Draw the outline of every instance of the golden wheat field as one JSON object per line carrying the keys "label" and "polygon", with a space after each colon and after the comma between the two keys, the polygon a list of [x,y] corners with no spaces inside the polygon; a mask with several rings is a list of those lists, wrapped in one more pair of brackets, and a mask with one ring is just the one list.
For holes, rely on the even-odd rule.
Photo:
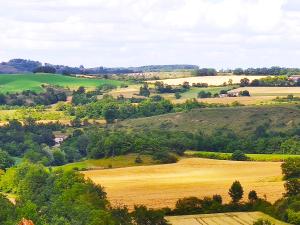
{"label": "golden wheat field", "polygon": [[192,196],[202,197],[207,196],[211,196],[214,194],[221,194],[225,202],[229,202],[228,190],[234,180],[239,180],[244,187],[246,196],[250,190],[256,190],[261,197],[265,195],[268,200],[273,202],[280,198],[284,190],[280,167],[281,163],[273,162],[247,162],[227,161],[206,159],[194,158],[181,159],[177,164],[147,166],[143,166],[131,168],[126,168],[86,171],[84,174],[98,184],[104,186],[109,198],[113,205],[117,205],[124,204],[131,208],[136,204],[143,204],[153,208],[170,207],[174,207],[177,199]]}
{"label": "golden wheat field", "polygon": [[194,83],[206,83],[211,86],[218,86],[222,85],[226,82],[227,84],[230,79],[231,79],[234,84],[239,83],[240,83],[240,80],[244,78],[248,78],[251,81],[255,79],[260,79],[267,76],[244,76],[229,75],[225,76],[201,76],[195,77],[177,78],[173,79],[155,80],[149,81],[149,83],[154,83],[158,81],[165,83],[163,84],[172,85],[180,85],[184,83],[184,82],[188,82],[191,84],[190,85]]}
{"label": "golden wheat field", "polygon": [[174,216],[166,217],[167,220],[173,225],[222,225],[226,224],[231,225],[251,225],[256,221],[259,219],[266,219],[272,222],[272,224],[277,225],[283,225],[288,224],[280,221],[279,221],[263,213],[259,212],[237,212],[233,213],[227,213],[205,214],[198,215],[180,216]]}
{"label": "golden wheat field", "polygon": [[242,87],[244,88],[240,88],[233,90],[237,92],[247,90],[250,92],[251,96],[286,96],[290,94],[292,94],[296,96],[299,96],[300,94],[300,87]]}

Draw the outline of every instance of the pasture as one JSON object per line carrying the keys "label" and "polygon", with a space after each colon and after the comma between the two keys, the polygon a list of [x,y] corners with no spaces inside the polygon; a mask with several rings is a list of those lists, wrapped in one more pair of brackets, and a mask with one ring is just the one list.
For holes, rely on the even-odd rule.
{"label": "pasture", "polygon": [[66,170],[74,170],[72,169],[85,170],[103,169],[118,168],[126,167],[141,166],[151,165],[155,164],[155,162],[150,155],[142,155],[141,158],[143,162],[139,163],[136,163],[135,160],[137,156],[137,154],[128,154],[130,155],[126,155],[113,157],[101,159],[94,159],[96,160],[91,159],[73,163],[71,163],[61,166],[56,167],[56,168],[60,168]]}
{"label": "pasture", "polygon": [[272,224],[277,225],[283,225],[288,224],[283,222],[282,222],[271,217],[261,212],[236,212],[232,213],[227,213],[205,214],[196,215],[182,216],[172,216],[166,217],[167,221],[168,221],[173,225],[221,225],[225,224],[236,225],[251,225],[256,221],[259,219],[265,219],[269,220]]}
{"label": "pasture", "polygon": [[74,77],[55,74],[0,74],[0,92],[4,93],[9,92],[13,93],[16,92],[20,92],[26,90],[30,90],[34,91],[39,92],[43,91],[42,85],[57,85],[65,88],[76,89],[80,86],[83,86],[87,88],[95,88],[100,85],[107,84],[119,85],[124,82],[114,80],[100,79],[78,78]]}
{"label": "pasture", "polygon": [[220,86],[224,84],[225,83],[229,84],[228,83],[230,79],[232,80],[233,84],[237,84],[241,82],[239,81],[244,78],[248,78],[251,81],[255,79],[260,79],[265,77],[267,76],[247,76],[243,75],[239,76],[235,75],[229,75],[225,76],[199,76],[195,77],[177,78],[173,79],[153,80],[148,82],[150,83],[154,83],[157,81],[163,82],[164,84],[171,85],[180,85],[184,83],[185,82],[189,82],[191,86],[194,83],[206,83],[210,86]]}
{"label": "pasture", "polygon": [[[300,155],[277,154],[276,154],[246,154],[250,161],[260,161],[277,162],[281,162],[289,158],[300,158]],[[224,160],[231,160],[231,153],[210,152],[196,151],[186,151],[185,154],[187,156],[193,157],[206,158]]]}
{"label": "pasture", "polygon": [[291,128],[295,128],[300,122],[300,111],[297,107],[285,105],[283,106],[265,105],[263,106],[253,106],[218,108],[211,108],[195,109],[188,112],[182,112],[163,115],[147,118],[130,119],[120,123],[123,128],[133,128],[140,129],[146,127],[156,129],[166,129],[170,130],[194,132],[198,130],[209,134],[219,128],[225,127],[234,130],[243,135],[247,135],[254,132],[257,127],[266,123],[269,125],[269,129],[275,131],[280,131],[284,132]]}
{"label": "pasture", "polygon": [[265,196],[269,201],[273,202],[282,197],[281,195],[284,191],[280,165],[282,164],[278,162],[242,162],[193,158],[181,159],[177,164],[173,164],[146,166],[123,168],[107,170],[95,170],[83,172],[85,176],[91,179],[96,183],[104,186],[109,198],[113,205],[125,204],[132,209],[135,204],[143,204],[151,208],[173,207],[179,198],[194,196],[199,197],[211,196],[215,194],[221,194],[226,203],[230,200],[227,192],[231,185],[235,180],[239,180],[244,188],[246,197],[250,190],[256,190],[259,196]]}

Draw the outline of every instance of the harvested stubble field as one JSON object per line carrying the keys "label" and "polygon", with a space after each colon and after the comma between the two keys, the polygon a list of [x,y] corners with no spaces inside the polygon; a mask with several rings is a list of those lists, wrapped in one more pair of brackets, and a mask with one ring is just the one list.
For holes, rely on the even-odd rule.
{"label": "harvested stubble field", "polygon": [[172,85],[180,85],[184,83],[185,82],[189,82],[190,84],[197,83],[206,83],[211,86],[218,86],[222,85],[226,82],[227,84],[230,79],[231,79],[234,84],[240,83],[240,80],[244,78],[248,78],[251,81],[255,79],[260,79],[265,77],[267,76],[244,76],[229,75],[225,76],[201,76],[195,77],[177,78],[173,79],[155,80],[149,81],[149,83],[154,83],[158,81],[165,83],[163,84]]}
{"label": "harvested stubble field", "polygon": [[300,87],[241,87],[243,88],[238,88],[232,91],[240,92],[239,91],[249,90],[248,91],[250,92],[251,96],[286,96],[290,94],[292,94],[296,96],[299,96],[300,94]]}
{"label": "harvested stubble field", "polygon": [[282,225],[286,224],[286,223],[279,221],[263,213],[259,212],[237,212],[233,213],[226,213],[208,214],[184,216],[178,216],[166,217],[167,220],[173,225],[221,225],[225,224],[232,225],[251,225],[256,221],[259,219],[266,219],[272,222],[272,224],[278,225]]}
{"label": "harvested stubble field", "polygon": [[235,180],[239,180],[243,185],[245,192],[245,197],[250,190],[256,190],[261,197],[265,195],[269,201],[273,202],[280,198],[284,190],[280,167],[281,163],[275,162],[240,162],[193,158],[183,159],[175,164],[134,167],[135,168],[125,168],[106,170],[86,171],[84,174],[98,184],[104,186],[109,198],[113,205],[117,205],[124,204],[131,208],[136,204],[143,204],[152,208],[173,207],[179,198],[194,196],[199,197],[211,196],[214,194],[221,194],[226,203],[230,200],[227,192],[231,185]]}

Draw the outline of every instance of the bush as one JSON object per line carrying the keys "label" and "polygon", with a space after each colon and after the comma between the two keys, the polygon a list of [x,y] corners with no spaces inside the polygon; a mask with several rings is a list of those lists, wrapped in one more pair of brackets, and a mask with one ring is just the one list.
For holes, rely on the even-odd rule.
{"label": "bush", "polygon": [[139,164],[144,162],[143,161],[141,157],[139,156],[141,155],[138,155],[135,160],[135,163]]}
{"label": "bush", "polygon": [[245,154],[244,152],[240,151],[236,150],[238,151],[236,151],[232,154],[231,159],[237,161],[247,161],[248,159],[248,158]]}
{"label": "bush", "polygon": [[171,154],[166,151],[158,151],[153,154],[153,159],[159,161],[161,163],[165,164],[172,163],[176,163],[178,161],[177,157],[172,154]]}
{"label": "bush", "polygon": [[263,219],[259,219],[252,224],[254,225],[273,225],[273,223],[272,223],[268,220]]}
{"label": "bush", "polygon": [[178,99],[180,99],[182,97],[180,93],[178,92],[175,93],[175,98]]}
{"label": "bush", "polygon": [[257,200],[258,200],[258,198],[257,194],[255,190],[253,190],[249,192],[248,197],[249,201],[253,202]]}

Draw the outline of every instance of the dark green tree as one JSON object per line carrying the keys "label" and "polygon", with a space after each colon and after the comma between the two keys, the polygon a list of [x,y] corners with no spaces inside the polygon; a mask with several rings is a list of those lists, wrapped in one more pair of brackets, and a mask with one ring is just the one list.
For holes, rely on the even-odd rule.
{"label": "dark green tree", "polygon": [[239,181],[234,181],[230,189],[229,190],[228,194],[229,194],[231,198],[233,203],[238,203],[242,198],[244,193],[243,188]]}

